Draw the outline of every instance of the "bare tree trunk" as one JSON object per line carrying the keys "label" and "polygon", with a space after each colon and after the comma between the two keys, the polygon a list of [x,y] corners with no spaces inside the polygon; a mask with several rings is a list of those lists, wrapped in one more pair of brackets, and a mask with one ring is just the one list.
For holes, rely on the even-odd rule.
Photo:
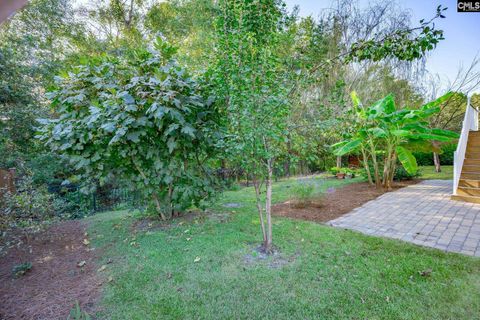
{"label": "bare tree trunk", "polygon": [[268,173],[266,181],[266,211],[267,229],[268,227],[267,234],[267,239],[264,246],[265,246],[265,251],[269,253],[272,249],[272,226],[271,213],[272,191],[272,184],[273,164],[273,160],[269,159],[267,162],[268,169]]}
{"label": "bare tree trunk", "polygon": [[261,227],[263,238],[263,244],[267,243],[267,237],[264,219],[263,214],[263,210],[262,203],[260,195],[260,186],[256,177],[253,178],[253,183],[255,191],[256,197],[256,202],[257,208],[259,215]]}
{"label": "bare tree trunk", "polygon": [[336,161],[336,167],[341,168],[342,166],[342,158],[341,156],[337,156]]}
{"label": "bare tree trunk", "polygon": [[362,150],[362,154],[364,167],[367,173],[368,181],[370,185],[374,185],[371,174],[370,169],[368,162],[368,158],[366,154],[365,150],[362,146],[361,152]]}
{"label": "bare tree trunk", "polygon": [[441,172],[441,165],[439,155],[438,153],[434,152],[433,154],[433,158],[435,167],[435,171],[438,173]]}

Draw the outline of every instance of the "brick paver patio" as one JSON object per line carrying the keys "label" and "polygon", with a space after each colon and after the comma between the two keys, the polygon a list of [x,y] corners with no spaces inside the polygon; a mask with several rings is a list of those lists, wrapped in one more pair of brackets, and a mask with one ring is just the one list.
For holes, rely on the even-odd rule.
{"label": "brick paver patio", "polygon": [[475,204],[450,200],[450,196],[452,188],[452,181],[444,180],[428,180],[383,195],[376,199],[371,201],[343,216],[329,222],[332,226],[356,230],[366,234],[399,239],[421,245],[436,248],[447,251],[458,252],[469,255],[480,256],[480,204]]}

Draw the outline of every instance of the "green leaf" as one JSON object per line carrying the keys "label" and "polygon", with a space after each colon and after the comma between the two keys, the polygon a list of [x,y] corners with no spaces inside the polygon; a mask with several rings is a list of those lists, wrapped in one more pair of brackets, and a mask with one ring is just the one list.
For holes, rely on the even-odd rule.
{"label": "green leaf", "polygon": [[432,129],[431,132],[432,133],[436,135],[438,135],[452,138],[454,139],[459,138],[459,134],[455,132],[449,130],[439,129]]}
{"label": "green leaf", "polygon": [[177,144],[174,138],[172,137],[168,139],[167,144],[169,151],[169,153],[172,153],[175,148],[176,148]]}
{"label": "green leaf", "polygon": [[386,131],[378,127],[374,127],[376,128],[371,128],[367,130],[370,133],[375,137],[379,138],[380,137],[385,137],[386,135]]}
{"label": "green leaf", "polygon": [[356,139],[351,141],[350,141],[334,151],[335,155],[340,156],[341,156],[354,151],[362,144],[362,139]]}
{"label": "green leaf", "polygon": [[354,91],[351,92],[351,97],[354,107],[357,108],[362,107],[362,104],[356,92]]}
{"label": "green leaf", "polygon": [[393,95],[389,94],[384,98],[379,100],[372,105],[372,106],[368,108],[369,114],[375,117],[376,116],[384,115],[393,113],[396,111],[395,104],[393,97]]}
{"label": "green leaf", "polygon": [[453,93],[454,92],[449,92],[444,95],[440,97],[435,100],[428,103],[422,106],[421,109],[424,110],[430,109],[430,108],[439,106],[442,103],[446,101],[452,97]]}
{"label": "green leaf", "polygon": [[415,158],[411,152],[407,149],[401,146],[397,146],[396,148],[396,152],[399,160],[402,165],[409,174],[414,174],[418,171],[418,166]]}
{"label": "green leaf", "polygon": [[444,142],[452,140],[452,138],[447,136],[431,134],[427,133],[417,133],[419,134],[412,135],[412,138],[427,140],[433,140],[440,141]]}
{"label": "green leaf", "polygon": [[411,135],[411,132],[407,131],[408,130],[404,130],[398,129],[400,130],[392,130],[391,132],[394,136],[401,137],[407,137]]}

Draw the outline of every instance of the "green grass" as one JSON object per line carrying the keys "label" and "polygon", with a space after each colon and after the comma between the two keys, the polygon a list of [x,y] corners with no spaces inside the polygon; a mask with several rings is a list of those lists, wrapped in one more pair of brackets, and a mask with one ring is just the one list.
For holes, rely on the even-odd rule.
{"label": "green grass", "polygon": [[[102,255],[99,266],[111,259],[102,275],[113,278],[104,289],[99,318],[120,319],[480,319],[480,259],[440,252],[397,241],[367,236],[314,223],[274,217],[274,241],[280,252],[279,257],[255,260],[255,248],[260,242],[259,222],[254,207],[252,187],[226,192],[210,211],[217,213],[228,213],[227,222],[217,218],[218,214],[196,219],[172,221],[168,227],[134,232],[134,225],[140,214],[121,211],[104,213],[89,218],[92,243]],[[275,202],[289,198],[289,187],[298,181],[290,180],[274,184]],[[323,180],[318,178],[317,192],[359,180]],[[221,204],[241,203],[243,207],[228,209]],[[431,276],[421,276],[420,271],[432,269]]]}
{"label": "green grass", "polygon": [[453,166],[441,166],[441,172],[437,173],[434,166],[423,166],[419,167],[421,174],[420,179],[434,179],[449,180],[453,179]]}

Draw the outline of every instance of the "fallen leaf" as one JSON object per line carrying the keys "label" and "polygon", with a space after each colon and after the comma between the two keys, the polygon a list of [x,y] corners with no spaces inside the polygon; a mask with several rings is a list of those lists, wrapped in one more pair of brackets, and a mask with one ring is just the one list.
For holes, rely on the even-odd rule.
{"label": "fallen leaf", "polygon": [[89,240],[85,238],[83,241],[84,246],[85,245],[89,245],[90,243],[90,241]]}
{"label": "fallen leaf", "polygon": [[191,230],[187,229],[183,232],[186,233],[187,233]]}
{"label": "fallen leaf", "polygon": [[113,280],[113,277],[111,276],[109,276],[107,281],[110,282],[114,281]]}
{"label": "fallen leaf", "polygon": [[76,265],[79,267],[81,267],[85,266],[86,262],[87,261],[83,260],[81,261]]}
{"label": "fallen leaf", "polygon": [[167,279],[171,279],[172,277],[172,273],[167,273]]}
{"label": "fallen leaf", "polygon": [[189,237],[185,239],[187,240],[185,241],[190,241],[192,239]]}
{"label": "fallen leaf", "polygon": [[388,295],[385,299],[387,301],[385,302],[390,302],[390,299]]}
{"label": "fallen leaf", "polygon": [[106,265],[103,265],[96,271],[100,272],[104,271],[106,269]]}
{"label": "fallen leaf", "polygon": [[200,261],[201,259],[201,258],[197,256],[194,260],[195,263]]}

